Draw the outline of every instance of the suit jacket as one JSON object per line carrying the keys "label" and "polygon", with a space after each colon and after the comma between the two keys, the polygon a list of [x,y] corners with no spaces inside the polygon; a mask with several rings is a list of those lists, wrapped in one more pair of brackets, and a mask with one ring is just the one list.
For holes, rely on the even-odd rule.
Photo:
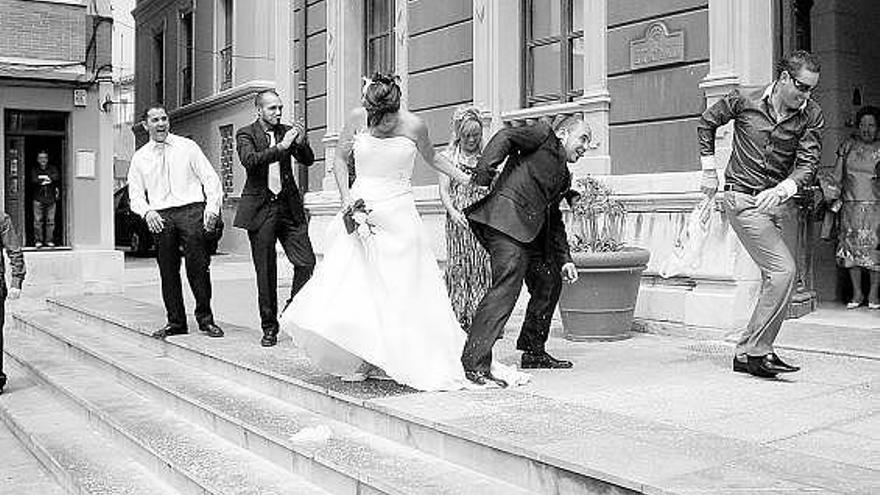
{"label": "suit jacket", "polygon": [[570,190],[571,178],[562,144],[548,125],[541,123],[536,125],[506,128],[499,131],[485,147],[475,169],[474,183],[485,186],[491,184],[499,165],[507,159],[506,164],[490,192],[487,196],[465,209],[466,216],[471,221],[487,225],[506,234],[520,242],[529,243],[536,239],[546,226],[546,252],[563,263],[571,261],[570,253],[559,204]]}
{"label": "suit jacket", "polygon": [[[306,215],[301,194],[295,182],[291,160],[292,155],[301,165],[310,166],[314,161],[314,154],[308,142],[300,145],[295,142],[285,151],[269,146],[269,140],[264,129],[262,121],[258,120],[236,132],[236,146],[240,161],[246,170],[247,176],[233,223],[235,227],[251,230],[259,228],[266,219],[266,207],[273,196],[268,186],[268,177],[269,163],[279,162],[282,186],[282,190],[279,196],[289,204],[294,220],[298,224],[306,222]],[[275,141],[279,143],[290,126],[280,125],[275,130]]]}

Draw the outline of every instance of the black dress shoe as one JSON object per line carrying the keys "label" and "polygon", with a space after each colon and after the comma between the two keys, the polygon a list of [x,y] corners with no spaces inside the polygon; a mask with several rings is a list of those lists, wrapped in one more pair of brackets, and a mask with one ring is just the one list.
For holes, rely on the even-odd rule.
{"label": "black dress shoe", "polygon": [[775,378],[780,371],[767,360],[767,356],[748,356],[748,372],[754,376],[765,378]]}
{"label": "black dress shoe", "polygon": [[262,337],[260,342],[262,347],[271,347],[277,345],[277,338],[278,330],[270,331],[264,331],[263,337]]}
{"label": "black dress shoe", "polygon": [[465,376],[468,380],[477,385],[484,386],[493,383],[501,388],[505,388],[509,385],[506,381],[495,377],[489,372],[477,371],[465,371]]}
{"label": "black dress shoe", "polygon": [[748,357],[744,360],[740,360],[737,356],[734,356],[733,361],[733,371],[741,373],[749,373],[748,364]]}
{"label": "black dress shoe", "polygon": [[521,360],[521,368],[526,369],[536,369],[540,368],[551,369],[563,369],[572,368],[573,364],[571,361],[555,359],[546,352],[539,353],[523,352]]}
{"label": "black dress shoe", "polygon": [[158,339],[163,339],[169,336],[180,335],[188,333],[188,331],[186,327],[179,326],[179,325],[168,324],[152,333],[151,336]]}
{"label": "black dress shoe", "polygon": [[224,332],[216,324],[212,323],[208,323],[200,325],[200,331],[204,332],[207,336],[212,337],[224,337]]}
{"label": "black dress shoe", "polygon": [[768,360],[773,363],[776,368],[782,370],[786,370],[781,372],[796,372],[800,370],[800,367],[788,364],[781,360],[775,353],[772,353],[767,356]]}

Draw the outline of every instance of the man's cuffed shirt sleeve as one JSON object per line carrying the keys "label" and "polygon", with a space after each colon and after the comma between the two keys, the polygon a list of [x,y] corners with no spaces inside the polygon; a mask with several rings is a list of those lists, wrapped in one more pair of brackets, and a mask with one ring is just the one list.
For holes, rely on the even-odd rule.
{"label": "man's cuffed shirt sleeve", "polygon": [[0,227],[0,235],[2,235],[2,243],[10,263],[11,274],[10,285],[17,289],[21,289],[26,272],[24,257],[21,248],[21,240],[13,225],[10,216],[4,213],[2,221],[2,227]]}
{"label": "man's cuffed shirt sleeve", "polygon": [[811,184],[814,177],[819,166],[822,146],[822,135],[825,123],[824,118],[820,110],[817,107],[811,116],[810,121],[798,142],[798,146],[795,157],[795,166],[788,178],[796,184],[796,187],[805,187]]}
{"label": "man's cuffed shirt sleeve", "polygon": [[214,213],[219,215],[222,206],[223,194],[222,185],[219,176],[214,168],[197,144],[192,143],[191,159],[195,170],[202,185],[205,194],[206,206],[206,211]]}
{"label": "man's cuffed shirt sleeve", "polygon": [[129,198],[131,211],[143,218],[151,208],[147,201],[143,173],[140,166],[141,162],[140,157],[136,154],[133,159],[127,175]]}
{"label": "man's cuffed shirt sleeve", "polygon": [[717,128],[722,126],[735,117],[736,113],[741,105],[741,96],[738,90],[733,90],[703,112],[698,122],[697,129],[700,152],[700,156],[714,156],[715,152],[715,136]]}

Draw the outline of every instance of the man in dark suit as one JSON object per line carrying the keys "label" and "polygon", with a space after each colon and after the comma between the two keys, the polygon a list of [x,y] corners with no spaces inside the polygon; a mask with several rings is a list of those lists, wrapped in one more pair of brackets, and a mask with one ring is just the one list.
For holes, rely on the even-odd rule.
{"label": "man in dark suit", "polygon": [[559,298],[563,279],[573,283],[577,278],[577,270],[572,262],[559,204],[570,191],[571,176],[566,163],[577,161],[583,154],[590,139],[589,127],[578,114],[561,119],[553,128],[545,124],[506,128],[499,131],[486,146],[476,168],[474,182],[487,187],[492,181],[500,164],[507,161],[494,186],[486,197],[465,209],[471,228],[491,257],[492,286],[478,305],[462,355],[462,363],[468,380],[480,385],[494,382],[503,387],[507,384],[491,374],[492,348],[513,310],[524,280],[531,296],[516,348],[523,352],[521,364],[523,368],[569,368],[573,363],[553,358],[545,350],[552,315]]}
{"label": "man in dark suit", "polygon": [[273,346],[278,342],[276,240],[280,241],[286,255],[295,268],[289,301],[311,277],[315,263],[315,257],[308,234],[308,220],[301,195],[294,179],[291,157],[304,166],[310,166],[315,159],[305,131],[301,126],[289,126],[281,123],[283,104],[275,90],[266,90],[256,95],[255,102],[258,118],[254,123],[236,132],[237,151],[241,162],[248,173],[233,223],[235,227],[247,229],[257,280],[259,310],[263,334],[261,345],[265,347]]}

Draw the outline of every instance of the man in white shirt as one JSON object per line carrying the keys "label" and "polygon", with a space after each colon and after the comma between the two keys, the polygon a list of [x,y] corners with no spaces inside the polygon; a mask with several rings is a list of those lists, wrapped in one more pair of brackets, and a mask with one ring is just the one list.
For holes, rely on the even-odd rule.
{"label": "man in white shirt", "polygon": [[197,144],[191,140],[171,133],[167,113],[162,106],[153,106],[146,111],[143,124],[151,140],[134,153],[128,175],[128,179],[131,210],[144,218],[156,241],[157,257],[161,280],[162,294],[167,316],[167,324],[152,334],[160,340],[168,336],[187,333],[187,323],[180,279],[181,246],[186,263],[186,274],[196,302],[195,315],[200,330],[212,337],[223,337],[223,331],[215,324],[211,307],[210,257],[207,252],[205,233],[217,229],[222,199],[222,187],[218,175]]}

